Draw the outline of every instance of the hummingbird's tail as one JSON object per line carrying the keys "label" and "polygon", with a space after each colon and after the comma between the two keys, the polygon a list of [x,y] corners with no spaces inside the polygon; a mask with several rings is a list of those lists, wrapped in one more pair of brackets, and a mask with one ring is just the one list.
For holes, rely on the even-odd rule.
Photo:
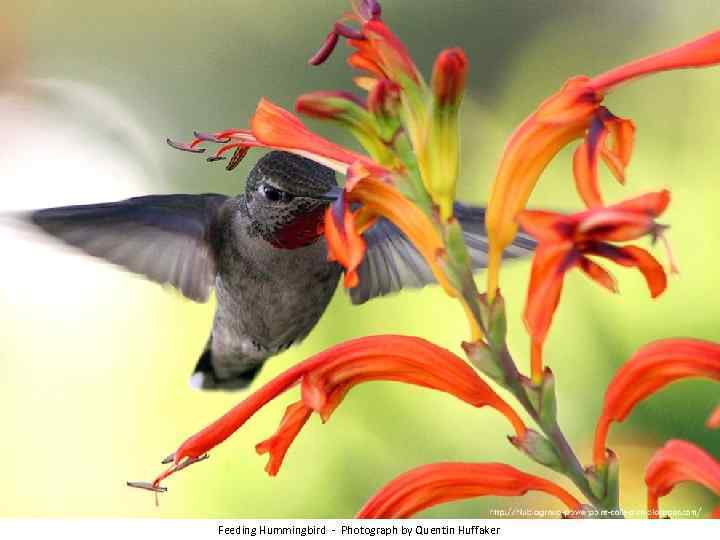
{"label": "hummingbird's tail", "polygon": [[197,363],[190,381],[191,387],[200,390],[212,390],[235,391],[244,389],[248,387],[262,368],[263,361],[248,362],[244,361],[238,362],[236,358],[230,362],[215,358],[212,349],[212,335],[206,345]]}

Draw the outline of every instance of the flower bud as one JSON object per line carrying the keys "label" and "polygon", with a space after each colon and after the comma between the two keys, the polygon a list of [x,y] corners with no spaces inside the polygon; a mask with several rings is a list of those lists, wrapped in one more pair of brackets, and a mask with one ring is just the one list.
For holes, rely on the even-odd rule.
{"label": "flower bud", "polygon": [[432,80],[432,88],[436,103],[441,107],[454,106],[459,106],[464,93],[468,65],[468,61],[462,49],[458,48],[443,50],[436,60],[433,71]]}
{"label": "flower bud", "polygon": [[516,447],[538,463],[558,471],[562,472],[563,468],[557,452],[550,442],[544,436],[533,430],[529,429],[520,437],[508,437],[509,441]]}
{"label": "flower bud", "polygon": [[428,136],[420,149],[421,161],[421,170],[426,188],[439,208],[441,217],[447,221],[452,215],[456,184],[459,167],[459,137],[457,115],[464,91],[467,68],[467,61],[462,49],[450,49],[440,53],[435,64],[432,81],[433,99],[432,109],[429,121]]}

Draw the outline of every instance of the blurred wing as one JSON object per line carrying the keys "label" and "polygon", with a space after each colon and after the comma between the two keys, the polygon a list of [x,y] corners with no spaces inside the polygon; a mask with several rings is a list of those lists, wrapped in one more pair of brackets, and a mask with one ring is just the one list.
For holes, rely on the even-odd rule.
{"label": "blurred wing", "polygon": [[[435,282],[433,274],[421,255],[406,238],[397,227],[385,219],[380,219],[374,227],[364,235],[368,247],[366,255],[358,270],[359,282],[358,286],[349,290],[353,304],[360,304],[375,297],[389,294],[404,288],[419,288]],[[463,227],[464,237],[469,253],[473,270],[485,268],[487,264],[487,239],[485,227],[485,209],[455,203],[454,212]],[[504,258],[513,258],[530,256],[536,247],[535,240],[520,232],[504,253]]]}
{"label": "blurred wing", "polygon": [[47,233],[89,254],[122,266],[160,284],[170,284],[188,298],[200,302],[207,301],[215,276],[215,264],[210,242],[210,234],[220,207],[228,199],[224,195],[205,194],[201,195],[159,195],[133,198],[118,202],[50,208],[30,212],[25,218]]}

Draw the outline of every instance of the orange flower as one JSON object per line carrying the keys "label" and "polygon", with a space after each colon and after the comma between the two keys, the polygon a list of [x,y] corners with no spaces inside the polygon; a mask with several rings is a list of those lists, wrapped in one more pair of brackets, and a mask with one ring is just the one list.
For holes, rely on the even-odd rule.
{"label": "orange flower", "polygon": [[518,220],[525,232],[535,237],[539,242],[534,256],[524,315],[525,323],[533,341],[532,358],[533,381],[538,382],[542,373],[541,351],[560,298],[565,274],[568,270],[577,267],[593,280],[613,292],[617,290],[614,278],[602,267],[587,257],[594,256],[606,258],[622,266],[638,268],[646,278],[652,297],[658,296],[666,288],[666,275],[662,267],[647,251],[635,246],[617,246],[611,243],[635,240],[647,234],[657,237],[662,233],[663,227],[655,222],[655,218],[661,214],[669,203],[670,193],[666,190],[647,194],[607,207],[593,208],[577,214],[569,215],[539,211],[523,211]]}
{"label": "orange flower", "polygon": [[355,225],[356,214],[352,212],[346,196],[342,196],[340,200],[328,208],[325,215],[325,225],[324,229],[328,247],[328,259],[336,261],[345,268],[344,287],[349,288],[356,287],[359,281],[357,270],[363,260],[366,250],[366,244],[357,230]]}
{"label": "orange flower", "polygon": [[404,336],[383,335],[360,338],[337,345],[298,364],[267,383],[217,420],[185,441],[171,457],[172,465],[150,484],[133,485],[161,491],[160,482],[175,472],[204,457],[207,452],[228,438],[262,407],[296,384],[301,383],[302,400],[288,407],[277,433],[255,447],[259,453],[270,453],[270,460],[266,469],[272,475],[276,474],[289,446],[314,410],[326,421],[350,389],[359,383],[378,380],[402,382],[446,392],[476,407],[491,406],[509,419],[518,437],[522,438],[527,429],[515,411],[501,398],[462,360],[454,354],[423,339]]}
{"label": "orange flower", "polygon": [[[511,243],[517,232],[516,218],[524,207],[540,175],[558,152],[573,140],[585,137],[585,141],[576,153],[574,169],[579,192],[589,207],[602,205],[597,185],[597,158],[602,156],[618,179],[622,180],[632,150],[634,127],[631,121],[617,118],[600,105],[606,94],[620,84],[644,75],[675,69],[710,66],[720,62],[720,32],[714,32],[686,44],[622,66],[593,78],[582,76],[569,79],[559,92],[546,99],[515,131],[507,143],[496,174],[486,216],[486,221],[490,242],[488,274],[488,292],[490,300],[494,297],[498,284],[498,276],[503,250]],[[612,135],[612,144],[607,148],[606,141]]]}
{"label": "orange flower", "polygon": [[579,501],[561,487],[545,479],[524,473],[508,465],[500,463],[435,463],[413,469],[397,477],[378,491],[363,507],[355,517],[364,519],[373,518],[393,519],[407,518],[427,508],[452,501],[484,496],[521,496],[530,491],[541,491],[557,497],[573,512],[580,512],[582,507]]}
{"label": "orange flower", "polygon": [[[703,485],[720,497],[720,463],[702,449],[688,442],[680,440],[671,440],[655,453],[646,468],[645,479],[648,490],[647,501],[649,517],[656,520],[659,516],[659,510],[658,499],[670,493],[677,484],[684,482],[693,482]],[[713,517],[719,517],[720,505],[713,513]]]}
{"label": "orange flower", "polygon": [[251,129],[253,134],[259,142],[267,147],[295,153],[324,164],[344,174],[352,163],[361,162],[376,170],[384,170],[367,157],[348,150],[313,133],[305,127],[299,119],[289,112],[263,98],[258,105],[255,113],[251,120]]}
{"label": "orange flower", "polygon": [[[401,85],[406,82],[418,85],[422,79],[407,50],[400,40],[394,35],[381,19],[381,9],[377,0],[362,0],[354,2],[354,13],[345,15],[340,21],[336,22],[321,48],[308,62],[313,65],[322,64],[332,53],[340,37],[347,38],[350,45],[358,50],[350,56],[348,63],[353,67],[364,70],[375,76],[392,80]],[[344,20],[358,23],[361,28],[355,29],[344,24]]]}
{"label": "orange flower", "polygon": [[596,426],[594,448],[594,461],[596,465],[604,464],[606,457],[606,440],[611,422],[622,422],[635,406],[639,402],[671,383],[684,378],[697,377],[708,378],[720,381],[720,344],[694,339],[667,339],[654,342],[639,349],[618,371],[609,384],[605,395],[603,409]]}
{"label": "orange flower", "polygon": [[226,154],[232,150],[236,152],[228,169],[234,168],[239,161],[237,155],[241,152],[240,159],[245,155],[250,148],[257,147],[286,151],[306,157],[346,175],[351,165],[356,162],[363,163],[364,167],[380,177],[390,174],[388,170],[365,156],[351,151],[309,131],[296,116],[262,97],[251,120],[251,130],[233,129],[212,133],[195,133],[195,138],[189,143],[179,143],[168,139],[168,144],[177,149],[201,154],[206,150],[199,145],[206,143],[215,143],[223,145],[207,161],[215,161],[224,159]]}

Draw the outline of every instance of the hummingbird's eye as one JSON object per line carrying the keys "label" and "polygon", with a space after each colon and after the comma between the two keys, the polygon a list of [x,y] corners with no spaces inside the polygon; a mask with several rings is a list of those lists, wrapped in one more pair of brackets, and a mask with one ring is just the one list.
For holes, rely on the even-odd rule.
{"label": "hummingbird's eye", "polygon": [[293,199],[293,195],[285,191],[280,190],[268,184],[262,184],[259,190],[268,201],[273,202],[287,202]]}

